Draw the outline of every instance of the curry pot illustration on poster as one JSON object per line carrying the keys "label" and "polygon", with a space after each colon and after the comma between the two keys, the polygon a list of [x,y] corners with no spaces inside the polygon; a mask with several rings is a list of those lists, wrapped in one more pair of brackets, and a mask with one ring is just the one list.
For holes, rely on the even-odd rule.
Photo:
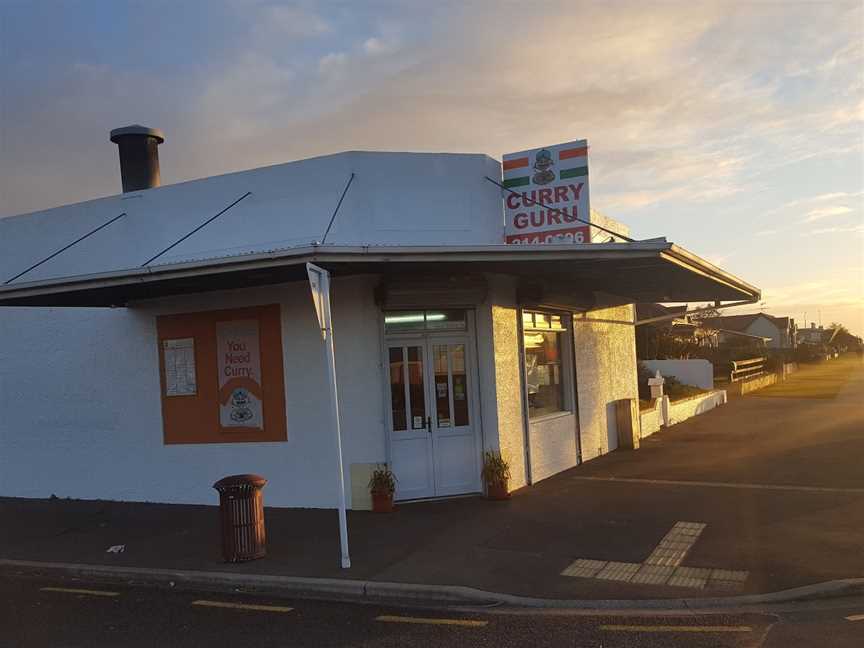
{"label": "curry pot illustration on poster", "polygon": [[216,328],[219,383],[219,414],[220,426],[225,428],[238,427],[263,429],[263,417],[259,329],[258,320],[238,320],[232,321],[218,322]]}

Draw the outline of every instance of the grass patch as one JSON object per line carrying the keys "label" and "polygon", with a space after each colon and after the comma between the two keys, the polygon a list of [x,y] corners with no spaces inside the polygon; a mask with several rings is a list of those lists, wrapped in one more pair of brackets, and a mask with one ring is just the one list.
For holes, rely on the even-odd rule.
{"label": "grass patch", "polygon": [[833,399],[846,384],[850,376],[855,369],[861,367],[861,360],[856,357],[847,356],[811,365],[805,364],[800,365],[799,371],[791,375],[787,380],[768,387],[751,394],[756,397],[793,398]]}

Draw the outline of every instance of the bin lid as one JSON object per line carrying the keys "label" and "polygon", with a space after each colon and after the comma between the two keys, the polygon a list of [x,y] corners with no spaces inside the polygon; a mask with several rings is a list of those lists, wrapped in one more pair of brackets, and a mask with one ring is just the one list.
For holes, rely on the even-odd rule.
{"label": "bin lid", "polygon": [[212,487],[218,490],[234,488],[246,488],[250,487],[261,488],[266,485],[267,480],[259,475],[253,474],[240,474],[225,477],[217,481]]}

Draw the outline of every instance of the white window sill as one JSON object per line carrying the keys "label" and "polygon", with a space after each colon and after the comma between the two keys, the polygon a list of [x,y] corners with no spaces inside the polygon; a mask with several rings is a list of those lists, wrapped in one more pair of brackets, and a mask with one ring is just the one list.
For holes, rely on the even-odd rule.
{"label": "white window sill", "polygon": [[529,424],[533,424],[540,423],[552,420],[569,416],[573,416],[574,413],[571,411],[562,411],[560,412],[556,412],[543,415],[533,418],[529,418]]}

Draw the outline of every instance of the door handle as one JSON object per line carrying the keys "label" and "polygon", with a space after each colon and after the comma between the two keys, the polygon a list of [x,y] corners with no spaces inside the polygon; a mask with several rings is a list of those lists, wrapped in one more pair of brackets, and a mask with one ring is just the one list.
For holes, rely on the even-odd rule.
{"label": "door handle", "polygon": [[427,432],[430,434],[432,433],[431,426],[431,416],[427,416],[426,421]]}

